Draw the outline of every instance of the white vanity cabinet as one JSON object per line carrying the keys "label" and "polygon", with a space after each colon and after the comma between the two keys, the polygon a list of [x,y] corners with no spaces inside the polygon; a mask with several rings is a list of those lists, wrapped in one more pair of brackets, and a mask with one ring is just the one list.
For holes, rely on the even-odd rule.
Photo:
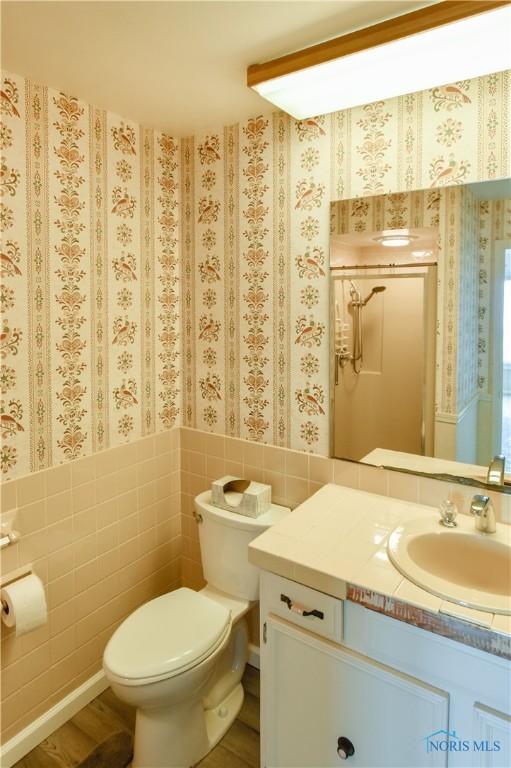
{"label": "white vanity cabinet", "polygon": [[[263,707],[265,722],[264,732],[267,767],[294,768],[339,766],[346,762],[338,755],[338,749],[345,753],[349,766],[379,766],[387,768],[409,768],[413,766],[447,766],[445,753],[426,754],[422,738],[438,727],[448,728],[448,695],[332,643],[320,639],[279,619],[268,616],[266,633],[268,650],[264,660],[269,667],[269,673],[265,680]],[[349,756],[351,743],[355,753]]]}
{"label": "white vanity cabinet", "polygon": [[[505,662],[410,626],[272,574],[263,573],[261,591],[261,703],[262,767],[267,768],[325,768],[347,765],[369,768],[421,768],[425,766],[448,766],[454,768],[511,766],[509,747],[509,666]],[[466,751],[448,751],[441,745],[454,730],[461,741],[471,741]],[[473,741],[488,743],[484,751],[473,751]],[[488,750],[495,740],[501,745],[498,751]]]}

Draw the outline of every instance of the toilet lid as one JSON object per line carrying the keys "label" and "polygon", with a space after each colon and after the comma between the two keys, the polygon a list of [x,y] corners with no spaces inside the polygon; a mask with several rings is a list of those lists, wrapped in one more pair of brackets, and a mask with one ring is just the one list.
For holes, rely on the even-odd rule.
{"label": "toilet lid", "polygon": [[114,633],[105,649],[104,658],[105,667],[114,676],[129,681],[146,681],[150,678],[167,678],[194,666],[207,657],[223,638],[231,622],[230,611],[224,606],[188,588],[180,588],[148,602],[133,612]]}

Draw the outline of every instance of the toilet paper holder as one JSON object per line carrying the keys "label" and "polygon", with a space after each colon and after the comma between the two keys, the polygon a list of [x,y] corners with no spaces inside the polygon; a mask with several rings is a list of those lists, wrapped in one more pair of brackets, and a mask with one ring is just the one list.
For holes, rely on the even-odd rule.
{"label": "toilet paper holder", "polygon": [[[4,576],[0,578],[0,589],[1,589],[16,581],[25,577],[33,573],[32,565],[28,564],[12,571]],[[0,602],[0,613],[2,613],[6,610],[7,606],[2,599]]]}
{"label": "toilet paper holder", "polygon": [[0,550],[1,550],[12,544],[17,543],[20,537],[20,533],[12,528],[17,511],[18,510],[14,509],[3,513],[0,518]]}
{"label": "toilet paper holder", "polygon": [[6,533],[2,530],[2,536],[0,539],[0,550],[5,548],[10,545],[15,543],[19,540],[20,536],[19,532],[12,530]]}

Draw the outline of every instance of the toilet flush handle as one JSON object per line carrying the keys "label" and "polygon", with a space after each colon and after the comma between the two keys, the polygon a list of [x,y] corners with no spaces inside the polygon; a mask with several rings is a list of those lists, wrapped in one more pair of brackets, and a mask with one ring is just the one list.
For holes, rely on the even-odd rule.
{"label": "toilet flush handle", "polygon": [[193,515],[198,525],[203,523],[203,518],[202,514],[194,510]]}

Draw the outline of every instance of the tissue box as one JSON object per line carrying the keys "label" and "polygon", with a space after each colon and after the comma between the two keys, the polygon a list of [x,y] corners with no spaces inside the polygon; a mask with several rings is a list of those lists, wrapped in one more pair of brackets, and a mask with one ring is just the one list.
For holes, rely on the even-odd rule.
{"label": "tissue box", "polygon": [[271,505],[271,486],[253,481],[249,481],[232,476],[226,476],[213,482],[211,501],[212,505],[228,511],[235,512],[248,517],[256,518],[268,511]]}

